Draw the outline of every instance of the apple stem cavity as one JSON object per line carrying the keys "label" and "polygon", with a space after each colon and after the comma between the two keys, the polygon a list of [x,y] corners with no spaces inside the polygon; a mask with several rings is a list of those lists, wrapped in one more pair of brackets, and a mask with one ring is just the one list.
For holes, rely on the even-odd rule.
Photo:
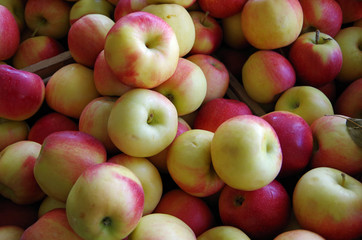
{"label": "apple stem cavity", "polygon": [[204,24],[209,14],[209,11],[208,11],[206,12],[205,13],[203,17],[200,21],[202,25],[206,25]]}
{"label": "apple stem cavity", "polygon": [[105,226],[111,226],[112,222],[111,218],[110,217],[106,217],[102,219],[102,224]]}

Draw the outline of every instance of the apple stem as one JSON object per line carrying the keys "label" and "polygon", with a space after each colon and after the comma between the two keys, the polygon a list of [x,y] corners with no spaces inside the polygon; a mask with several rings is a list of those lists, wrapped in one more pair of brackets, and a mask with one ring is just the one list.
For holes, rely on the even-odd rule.
{"label": "apple stem", "polygon": [[342,173],[341,174],[342,179],[341,186],[344,187],[345,183],[345,175],[346,174]]}
{"label": "apple stem", "polygon": [[204,23],[206,20],[209,14],[209,11],[207,11],[203,17],[200,22],[204,25]]}
{"label": "apple stem", "polygon": [[319,40],[320,36],[319,37],[320,33],[320,30],[317,29],[315,33],[316,33],[315,38],[316,45],[317,44],[319,44]]}

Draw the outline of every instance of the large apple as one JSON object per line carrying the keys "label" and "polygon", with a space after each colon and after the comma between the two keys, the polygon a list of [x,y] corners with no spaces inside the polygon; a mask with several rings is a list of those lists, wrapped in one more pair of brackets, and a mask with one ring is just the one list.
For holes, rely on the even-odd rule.
{"label": "large apple", "polygon": [[105,0],[77,0],[72,6],[69,14],[70,24],[72,25],[78,20],[82,17],[89,14],[100,14],[105,16],[111,19],[113,19],[113,15],[115,7],[109,1]]}
{"label": "large apple", "polygon": [[150,13],[141,11],[128,14],[117,21],[110,30],[106,38],[104,49],[105,59],[109,66],[117,77],[125,84],[130,86],[146,88],[152,88],[157,86],[172,76],[176,69],[179,57],[179,48],[177,39],[175,33],[169,24],[159,17]]}
{"label": "large apple", "polygon": [[271,50],[259,50],[252,54],[245,63],[242,68],[242,82],[246,92],[253,100],[259,103],[274,103],[281,93],[294,86],[296,81],[296,74],[292,65],[285,56]]}
{"label": "large apple", "polygon": [[339,73],[342,67],[343,58],[341,49],[338,43],[330,36],[318,30],[314,32],[308,32],[301,35],[293,42],[290,48],[288,58],[294,67],[298,80],[302,84],[317,87],[324,85],[333,81]]}
{"label": "large apple", "polygon": [[236,227],[231,226],[219,225],[221,226],[216,226],[207,230],[203,233],[199,235],[197,240],[251,240],[243,231]]}
{"label": "large apple", "polygon": [[177,110],[178,116],[182,116],[193,112],[199,108],[203,102],[205,98],[207,91],[207,80],[203,71],[198,65],[191,61],[185,58],[179,58],[176,70],[172,76],[164,82],[152,89],[158,92],[165,96],[173,103]]}
{"label": "large apple", "polygon": [[241,27],[241,11],[229,17],[221,19],[221,23],[223,31],[223,40],[227,46],[231,47],[233,49],[244,49],[250,46],[247,40],[246,39]]}
{"label": "large apple", "polygon": [[265,120],[260,117],[253,115],[240,115],[231,118],[222,123],[215,131],[211,144],[211,157],[213,166],[218,176],[229,186],[238,189],[248,191],[256,190],[265,186],[272,182],[278,174],[282,165],[282,151],[278,137],[272,126]]}
{"label": "large apple", "polygon": [[101,142],[92,136],[83,132],[77,131],[59,131],[51,134],[46,137],[41,146],[41,151],[34,165],[34,175],[36,180],[43,191],[49,196],[64,202],[66,201],[69,192],[76,180],[85,169],[89,167],[106,161],[107,157],[105,148]]}
{"label": "large apple", "polygon": [[9,119],[0,118],[0,151],[1,151],[6,147],[9,145],[22,140],[26,140],[28,136],[29,132],[29,126],[27,122],[25,120],[21,121],[7,120]]}
{"label": "large apple", "polygon": [[144,204],[144,192],[140,181],[134,173],[129,169],[116,163],[101,163],[85,169],[72,187],[66,202],[66,213],[70,225],[75,232],[85,240],[118,240],[124,238],[133,231],[138,224],[142,215]]}
{"label": "large apple", "polygon": [[192,129],[185,132],[176,138],[173,142],[168,151],[167,158],[167,164],[168,172],[177,185],[185,192],[197,197],[203,197],[210,196],[218,192],[225,184],[214,169],[211,157],[210,146],[214,136],[214,133],[206,130],[196,129]]}
{"label": "large apple", "polygon": [[362,118],[362,93],[361,95],[362,89],[362,78],[360,78],[349,84],[338,97],[335,103],[335,112],[349,117],[356,118]]}
{"label": "large apple", "polygon": [[274,110],[279,111],[288,111],[296,114],[300,116],[310,125],[311,125],[313,121],[325,115],[334,115],[334,110],[331,102],[325,94],[320,90],[314,87],[310,86],[294,86],[283,93],[278,99],[275,105]]}
{"label": "large apple", "polygon": [[226,5],[224,1],[220,0],[199,0],[198,3],[203,12],[208,12],[213,17],[221,19],[232,16],[233,15],[241,11],[244,5],[247,1],[248,0],[230,0]]}
{"label": "large apple", "polygon": [[296,184],[293,194],[293,210],[297,220],[303,229],[306,229],[314,232],[329,240],[347,240],[358,239],[362,234],[361,223],[362,225],[362,183],[356,179],[336,169],[327,167],[319,167],[310,170],[303,175]]}
{"label": "large apple", "polygon": [[40,108],[44,102],[45,92],[45,85],[42,79],[39,75],[26,71],[16,69],[9,65],[0,65],[0,118],[19,121],[25,120],[33,116]]}
{"label": "large apple", "polygon": [[1,15],[0,22],[0,61],[3,60],[8,60],[14,55],[18,48],[20,41],[20,31],[15,18],[11,12],[4,6],[0,5],[0,17]]}
{"label": "large apple", "polygon": [[241,16],[241,27],[245,37],[251,45],[258,49],[275,49],[287,46],[296,40],[301,32],[303,24],[303,10],[298,0],[248,0],[242,9]]}
{"label": "large apple", "polygon": [[31,141],[24,141],[19,141],[8,146],[0,152],[0,194],[18,204],[29,204],[34,203],[42,199],[45,195],[34,177],[33,169],[37,158],[41,149],[41,144]]}
{"label": "large apple", "polygon": [[71,6],[71,4],[65,1],[61,0],[28,0],[25,5],[25,11],[24,15],[26,24],[29,29],[32,30],[34,35],[44,35],[58,39],[62,38],[66,36],[69,30],[70,26],[69,17]]}
{"label": "large apple", "polygon": [[68,33],[67,40],[68,46],[70,53],[75,61],[88,67],[93,68],[96,60],[99,54],[104,48],[105,40],[107,35],[109,31],[113,26],[114,22],[111,18],[99,13],[97,14],[88,14],[82,17],[75,22],[70,28]]}
{"label": "large apple", "polygon": [[178,120],[177,110],[171,101],[163,95],[155,91],[148,89],[135,88],[130,90],[118,98],[111,110],[108,121],[108,133],[112,141],[121,151],[130,156],[143,157],[148,157],[156,154],[162,151],[172,142],[175,137],[177,132]]}
{"label": "large apple", "polygon": [[271,239],[282,231],[289,221],[291,210],[291,199],[283,185],[276,180],[259,189],[252,191],[246,191],[238,190],[226,185],[220,193],[219,202],[219,212],[223,225],[237,227],[247,234],[252,239]]}
{"label": "large apple", "polygon": [[6,7],[13,15],[18,25],[20,32],[22,32],[25,28],[25,21],[24,17],[25,9],[25,2],[22,0],[0,0],[0,5],[2,5]]}

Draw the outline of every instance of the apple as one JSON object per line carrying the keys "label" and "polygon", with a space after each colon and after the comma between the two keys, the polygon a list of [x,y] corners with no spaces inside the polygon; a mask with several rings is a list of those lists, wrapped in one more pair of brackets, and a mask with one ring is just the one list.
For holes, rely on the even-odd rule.
{"label": "apple", "polygon": [[303,24],[303,10],[299,1],[295,0],[248,0],[242,9],[241,16],[241,27],[245,37],[251,45],[258,49],[268,50],[281,48],[289,45],[295,41],[301,32]]}
{"label": "apple", "polygon": [[341,8],[343,15],[343,23],[350,23],[362,18],[362,4],[360,0],[336,0],[339,4]]}
{"label": "apple", "polygon": [[79,63],[70,63],[58,69],[50,78],[45,88],[45,99],[47,104],[51,109],[68,117],[74,118],[78,119],[86,105],[94,99],[101,96],[96,89],[93,78],[93,70]]}
{"label": "apple", "polygon": [[122,17],[130,13],[142,10],[142,9],[148,5],[149,5],[148,0],[124,0],[120,1],[117,1],[117,4],[115,5],[114,16],[113,15],[114,21],[117,21]]}
{"label": "apple", "polygon": [[317,87],[324,85],[333,81],[339,73],[342,67],[343,58],[342,57],[342,52],[337,41],[330,36],[318,30],[314,32],[307,32],[299,36],[292,44],[290,48],[288,58],[294,67],[298,80],[303,85],[307,85]]}
{"label": "apple", "polygon": [[341,171],[333,168],[325,167],[319,167],[310,170],[303,175],[297,183],[294,190],[292,199],[293,203],[293,210],[296,217],[302,228],[316,233],[327,239],[333,240],[340,239],[348,240],[357,239],[362,235],[362,229],[360,228],[362,221],[361,217],[362,209],[361,203],[362,201],[362,183],[356,179]]}
{"label": "apple", "polygon": [[148,89],[136,88],[130,90],[118,98],[111,110],[108,121],[108,135],[119,150],[128,155],[138,157],[149,157],[158,153],[165,149],[173,140],[176,136],[178,123],[178,117],[176,108],[168,98],[158,92]]}
{"label": "apple", "polygon": [[233,117],[246,114],[251,115],[253,114],[248,105],[243,102],[239,100],[226,98],[217,98],[209,101],[201,106],[196,115],[193,128],[198,129],[209,130],[207,131],[215,132],[218,127],[225,121]]}
{"label": "apple", "polygon": [[360,19],[353,22],[353,26],[355,26],[362,27],[362,18],[360,18]]}
{"label": "apple", "polygon": [[362,53],[361,49],[360,44],[362,37],[362,27],[352,26],[351,27],[347,27],[340,30],[337,34],[334,39],[336,40],[340,47],[342,52],[343,60],[342,67],[339,73],[336,78],[339,82],[345,82],[349,83],[353,81],[362,77],[362,70],[360,66],[362,61]]}
{"label": "apple", "polygon": [[178,136],[172,143],[168,151],[167,158],[167,164],[168,172],[174,181],[182,190],[191,195],[198,197],[205,197],[210,196],[218,192],[224,186],[224,182],[214,169],[212,161],[212,157],[210,152],[211,142],[215,134],[207,130],[195,129],[191,129]]}
{"label": "apple", "polygon": [[200,67],[204,74],[206,78],[207,84],[207,88],[206,95],[204,99],[203,104],[215,98],[220,98],[224,97],[226,93],[229,86],[229,74],[228,70],[224,64],[214,56],[208,54],[204,54],[200,53],[201,54],[193,54],[189,55],[186,59],[194,63]]}
{"label": "apple", "polygon": [[205,12],[209,12],[210,16],[221,19],[229,17],[241,11],[247,1],[248,0],[232,0],[228,1],[228,4],[225,4],[225,2],[221,0],[198,0],[198,3],[201,9]]}
{"label": "apple", "polygon": [[152,89],[158,92],[165,96],[173,103],[177,110],[178,116],[182,116],[190,113],[196,110],[200,107],[204,100],[207,92],[207,80],[201,68],[196,64],[189,60],[185,58],[179,58],[176,70],[172,76],[164,82]]}
{"label": "apple", "polygon": [[24,20],[25,6],[24,1],[20,0],[0,0],[0,5],[2,5],[6,7],[13,15],[18,25],[19,31],[22,32],[25,28],[25,18]]}
{"label": "apple", "polygon": [[242,82],[246,92],[250,98],[259,103],[267,104],[267,103],[274,103],[281,93],[294,86],[296,81],[296,73],[292,65],[288,59],[279,53],[272,50],[260,50],[250,55],[242,67]]}
{"label": "apple", "polygon": [[229,186],[236,189],[247,191],[251,191],[256,190],[265,186],[272,182],[278,174],[282,165],[282,149],[277,135],[274,129],[267,121],[260,117],[253,115],[240,115],[231,118],[222,123],[216,130],[211,142],[211,157],[213,166],[218,176]]}
{"label": "apple", "polygon": [[248,236],[252,239],[271,239],[277,235],[288,223],[292,209],[291,206],[291,199],[283,185],[274,179],[271,183],[259,189],[252,191],[246,191],[235,189],[226,185],[221,191],[219,199],[219,212],[222,223],[227,226],[229,225],[239,228]]}
{"label": "apple", "polygon": [[58,39],[64,38],[67,34],[69,30],[70,26],[69,17],[71,8],[71,4],[65,1],[61,0],[27,0],[25,6],[25,10],[24,14],[25,22],[28,28],[33,31],[33,35],[45,35],[53,38]]}
{"label": "apple", "polygon": [[133,232],[128,236],[127,240],[143,240],[146,235],[149,240],[169,240],[173,239],[186,240],[195,240],[197,239],[194,232],[192,230],[185,222],[178,218],[174,216],[168,214],[158,213],[153,213],[142,217]]}
{"label": "apple", "polygon": [[359,78],[353,82],[348,85],[341,93],[338,97],[335,103],[335,111],[338,115],[339,114],[354,118],[362,118],[362,97],[361,93],[362,89],[362,78]]}
{"label": "apple", "polygon": [[17,121],[9,120],[2,118],[0,118],[0,151],[1,151],[6,147],[9,145],[22,140],[26,140],[28,136],[29,132],[29,126],[27,122],[25,120],[21,121]]}
{"label": "apple", "polygon": [[109,31],[114,25],[114,21],[110,18],[102,14],[88,14],[80,18],[74,23],[72,25],[69,30],[67,40],[70,53],[75,61],[88,67],[93,68],[96,60],[99,54],[104,48],[106,36]]}
{"label": "apple", "polygon": [[85,169],[93,165],[105,162],[107,160],[107,156],[105,148],[99,140],[86,133],[78,131],[59,131],[49,135],[44,139],[39,156],[36,160],[34,167],[34,176],[40,187],[46,195],[61,201],[65,202],[69,192],[76,180]]}
{"label": "apple", "polygon": [[250,240],[250,239],[243,231],[236,227],[231,226],[219,225],[221,226],[216,226],[209,229],[205,231],[205,232],[198,236],[197,240]]}
{"label": "apple", "polygon": [[337,34],[341,28],[342,24],[342,19],[343,17],[342,10],[337,0],[316,0],[312,1],[308,0],[299,0],[303,10],[303,23],[302,32],[304,33],[312,31],[314,32],[317,28],[322,33],[326,34],[333,38]]}
{"label": "apple", "polygon": [[105,16],[111,19],[113,19],[113,15],[115,7],[115,6],[110,3],[109,1],[105,0],[77,0],[71,7],[69,15],[70,24],[72,25],[78,20],[82,17],[89,14],[100,14]]}
{"label": "apple", "polygon": [[140,157],[133,157],[122,153],[112,156],[107,162],[115,163],[123,166],[129,169],[137,176],[141,183],[144,193],[144,206],[142,215],[146,215],[153,212],[160,201],[163,193],[163,185],[162,181],[161,176],[157,168],[148,159]]}
{"label": "apple", "polygon": [[334,115],[334,110],[332,104],[326,95],[320,90],[314,87],[310,86],[294,86],[283,93],[278,99],[275,104],[274,111],[288,111],[296,114],[300,116],[310,125],[311,125],[313,121],[325,115]]}
{"label": "apple", "polygon": [[75,232],[70,226],[67,218],[65,209],[59,208],[48,212],[41,217],[32,225],[25,230],[20,239],[21,240],[45,239],[52,240],[59,240],[63,239],[72,240],[82,240],[82,238],[78,235]]}
{"label": "apple", "polygon": [[80,116],[78,125],[80,131],[87,133],[98,139],[98,140],[102,142],[106,149],[108,154],[113,154],[119,151],[117,147],[113,143],[110,138],[107,131],[108,123],[108,119],[112,108],[114,104],[117,99],[116,97],[109,97],[103,96],[105,97],[100,97],[96,98],[86,105],[82,112]]}
{"label": "apple", "polygon": [[322,167],[329,167],[337,169],[352,176],[359,176],[362,172],[362,149],[354,140],[350,134],[349,129],[359,125],[355,122],[349,122],[348,117],[341,115],[327,115],[319,118],[312,123],[311,128],[315,143],[315,148],[311,160],[311,168]]}
{"label": "apple", "polygon": [[24,229],[18,226],[10,225],[6,225],[8,226],[0,226],[0,239],[13,240],[19,240],[24,231]]}
{"label": "apple", "polygon": [[325,94],[332,104],[334,104],[336,100],[337,94],[337,89],[336,82],[337,81],[333,80],[332,81],[317,88]]}
{"label": "apple", "polygon": [[118,20],[110,30],[106,38],[104,49],[105,59],[111,69],[114,73],[124,84],[135,87],[152,88],[157,86],[172,76],[176,69],[179,57],[179,51],[178,42],[175,33],[169,24],[159,17],[151,13],[139,11],[127,15]]}
{"label": "apple", "polygon": [[82,173],[72,187],[66,202],[66,214],[70,225],[75,232],[85,240],[94,240],[98,239],[107,240],[117,240],[125,238],[136,228],[142,216],[144,205],[144,192],[140,181],[134,173],[129,169],[121,165],[113,163],[101,163],[87,168]]}
{"label": "apple", "polygon": [[209,229],[215,226],[216,223],[214,214],[207,204],[203,199],[193,196],[187,193],[180,189],[172,189],[164,194],[161,199],[154,211],[154,213],[160,213],[169,214],[178,218],[185,222],[193,231],[197,237],[204,232]]}
{"label": "apple", "polygon": [[186,8],[178,4],[164,3],[166,4],[152,4],[148,5],[140,11],[148,12],[155,15],[161,18],[171,26],[176,36],[179,47],[179,57],[183,57],[187,55],[191,50],[194,45],[196,36],[196,32],[194,23],[189,11],[186,10]]}
{"label": "apple", "polygon": [[31,125],[27,139],[36,142],[40,144],[42,144],[45,138],[52,133],[55,132],[67,130],[74,131],[78,130],[78,126],[76,121],[60,113],[56,112],[48,112],[35,120],[35,122]]}
{"label": "apple", "polygon": [[98,55],[95,61],[93,69],[94,70],[93,75],[95,86],[97,91],[103,96],[120,96],[127,91],[131,89],[131,87],[126,85],[122,83],[112,71],[109,66],[105,59],[104,53],[103,49]]}
{"label": "apple", "polygon": [[296,230],[291,230],[283,232],[277,235],[274,239],[275,240],[306,240],[304,239],[313,240],[325,240],[325,238],[314,232],[308,230],[302,229],[294,229]]}
{"label": "apple", "polygon": [[49,212],[54,209],[61,208],[65,208],[66,206],[65,202],[58,200],[48,196],[46,196],[41,202],[39,206],[38,213],[38,218],[42,217],[42,216],[48,212]]}
{"label": "apple", "polygon": [[250,46],[250,45],[246,39],[241,27],[241,11],[240,11],[236,13],[235,14],[225,18],[221,19],[221,24],[223,31],[223,39],[226,45],[232,48],[233,49],[239,50],[240,49],[244,49]]}
{"label": "apple", "polygon": [[193,46],[189,53],[190,54],[207,54],[209,55],[215,52],[221,45],[223,38],[223,30],[220,23],[216,19],[205,13],[201,11],[188,11],[193,21],[195,28],[195,41]]}
{"label": "apple", "polygon": [[11,58],[15,53],[17,51],[20,41],[20,31],[15,18],[8,8],[4,6],[0,5],[0,16],[1,14],[0,23],[0,37],[1,35],[0,42],[0,60],[7,60]]}
{"label": "apple", "polygon": [[35,36],[27,39],[21,42],[17,50],[12,59],[12,66],[18,69],[21,69],[44,60],[55,56],[65,51],[65,49],[61,43],[57,40],[48,36]]}
{"label": "apple", "polygon": [[9,65],[0,65],[0,118],[4,118],[10,120],[20,121],[25,120],[33,116],[40,108],[44,101],[45,93],[45,85],[42,79],[39,75],[26,71],[16,69]]}

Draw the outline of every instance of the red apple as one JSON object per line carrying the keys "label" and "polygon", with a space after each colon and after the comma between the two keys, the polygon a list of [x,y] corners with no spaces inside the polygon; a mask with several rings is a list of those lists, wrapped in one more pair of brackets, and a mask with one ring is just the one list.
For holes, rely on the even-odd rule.
{"label": "red apple", "polygon": [[39,75],[29,72],[16,69],[9,65],[0,65],[0,117],[5,118],[11,120],[16,120],[18,121],[25,120],[33,116],[40,108],[43,103],[45,94],[45,85],[43,81]]}
{"label": "red apple", "polygon": [[339,3],[342,10],[343,16],[343,23],[348,23],[353,22],[357,20],[362,18],[362,2],[359,0],[335,0]]}
{"label": "red apple", "polygon": [[222,0],[198,0],[198,2],[201,8],[204,12],[209,12],[210,16],[217,18],[225,18],[233,15],[241,11],[244,5],[247,1],[248,0],[229,0],[226,5],[226,3]]}
{"label": "red apple", "polygon": [[10,59],[15,53],[18,48],[20,41],[20,31],[16,21],[14,17],[10,11],[4,6],[0,5],[0,40],[0,61]]}
{"label": "red apple", "polygon": [[356,80],[347,86],[339,96],[336,101],[335,106],[335,110],[337,114],[341,114],[349,117],[356,118],[362,118],[362,93],[361,95],[362,89],[362,78]]}
{"label": "red apple", "polygon": [[320,86],[316,88],[323,92],[330,101],[331,103],[335,103],[336,98],[337,94],[337,90],[336,81],[334,81],[334,80],[330,82],[321,86]]}
{"label": "red apple", "polygon": [[141,10],[149,4],[147,0],[123,0],[117,2],[114,12],[114,21],[116,21],[120,19],[122,17],[130,13]]}

